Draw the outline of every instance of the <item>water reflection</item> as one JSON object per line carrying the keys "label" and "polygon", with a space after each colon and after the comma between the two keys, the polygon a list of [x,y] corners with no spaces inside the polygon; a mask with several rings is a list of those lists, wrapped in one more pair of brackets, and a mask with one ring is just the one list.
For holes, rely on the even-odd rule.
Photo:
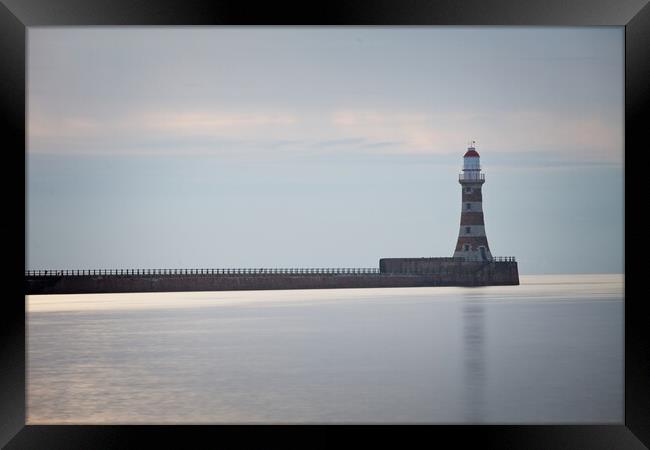
{"label": "water reflection", "polygon": [[464,387],[463,391],[464,397],[464,406],[463,410],[465,422],[478,423],[485,420],[485,395],[486,373],[485,338],[485,308],[480,299],[473,297],[465,297],[462,309],[463,325],[463,337]]}
{"label": "water reflection", "polygon": [[585,276],[554,282],[555,276],[539,276],[532,285],[474,288],[415,288],[119,294],[84,294],[65,296],[28,296],[27,301],[27,419],[29,424],[216,423],[621,423],[623,415],[623,277],[609,280]]}

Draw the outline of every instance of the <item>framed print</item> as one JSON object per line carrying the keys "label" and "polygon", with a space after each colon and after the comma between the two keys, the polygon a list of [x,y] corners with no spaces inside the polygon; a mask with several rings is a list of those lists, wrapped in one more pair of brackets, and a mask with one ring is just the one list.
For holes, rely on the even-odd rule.
{"label": "framed print", "polygon": [[295,7],[224,2],[56,2],[2,0],[0,28],[1,92],[7,169],[3,178],[8,208],[3,230],[10,243],[4,262],[8,289],[3,316],[2,444],[10,448],[116,448],[172,438],[220,440],[226,435],[248,441],[248,424],[268,438],[281,425],[414,425],[431,440],[442,435],[465,443],[522,448],[643,448],[650,443],[650,409],[647,316],[637,273],[644,267],[639,194],[648,102],[650,9],[645,1],[538,4],[534,2],[345,2]]}

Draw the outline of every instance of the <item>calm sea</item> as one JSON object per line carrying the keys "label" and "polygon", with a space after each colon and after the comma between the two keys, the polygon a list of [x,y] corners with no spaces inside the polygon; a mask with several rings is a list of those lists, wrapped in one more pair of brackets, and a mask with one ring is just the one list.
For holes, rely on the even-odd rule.
{"label": "calm sea", "polygon": [[623,423],[624,286],[623,275],[521,276],[521,286],[469,288],[412,288],[28,296],[27,420],[28,424],[241,423]]}

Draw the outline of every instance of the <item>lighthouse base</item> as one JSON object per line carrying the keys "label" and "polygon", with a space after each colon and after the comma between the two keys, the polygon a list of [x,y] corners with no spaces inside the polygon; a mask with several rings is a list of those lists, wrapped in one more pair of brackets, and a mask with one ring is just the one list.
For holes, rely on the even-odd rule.
{"label": "lighthouse base", "polygon": [[408,274],[429,275],[436,286],[479,286],[502,285],[519,285],[518,266],[515,260],[501,261],[467,261],[460,258],[426,258],[388,258],[380,259],[380,274]]}

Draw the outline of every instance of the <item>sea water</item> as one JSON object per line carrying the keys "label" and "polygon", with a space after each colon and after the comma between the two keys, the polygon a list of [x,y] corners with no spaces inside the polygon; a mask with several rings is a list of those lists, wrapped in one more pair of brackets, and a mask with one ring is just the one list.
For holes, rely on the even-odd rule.
{"label": "sea water", "polygon": [[624,275],[521,275],[521,286],[465,288],[448,287],[120,294],[27,295],[27,424],[316,423],[470,423],[501,424],[538,423],[623,423],[624,380]]}

